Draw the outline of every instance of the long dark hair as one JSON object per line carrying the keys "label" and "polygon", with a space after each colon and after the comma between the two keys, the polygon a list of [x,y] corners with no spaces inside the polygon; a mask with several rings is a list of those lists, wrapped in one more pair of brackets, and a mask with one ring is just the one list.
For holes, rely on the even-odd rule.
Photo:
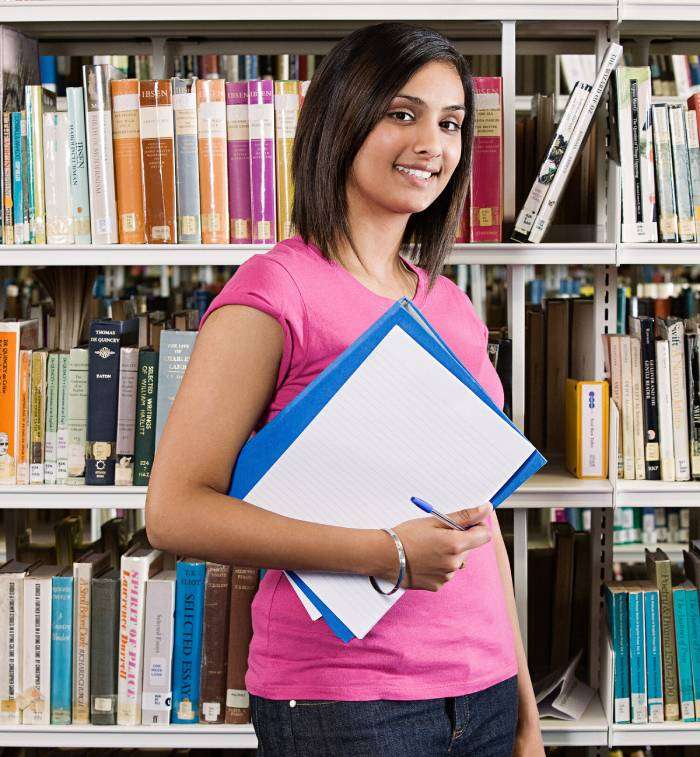
{"label": "long dark hair", "polygon": [[352,244],[347,215],[346,183],[354,158],[369,133],[385,114],[392,99],[409,79],[425,64],[438,60],[453,65],[463,84],[466,112],[462,127],[461,158],[444,190],[429,207],[410,216],[401,244],[401,251],[429,273],[431,287],[452,248],[469,181],[474,125],[474,96],[471,75],[465,59],[444,36],[434,30],[399,22],[389,22],[359,28],[343,39],[324,57],[311,82],[300,114],[293,150],[292,168],[295,190],[291,222],[305,242],[317,244],[326,259],[333,259],[340,243],[345,240]]}

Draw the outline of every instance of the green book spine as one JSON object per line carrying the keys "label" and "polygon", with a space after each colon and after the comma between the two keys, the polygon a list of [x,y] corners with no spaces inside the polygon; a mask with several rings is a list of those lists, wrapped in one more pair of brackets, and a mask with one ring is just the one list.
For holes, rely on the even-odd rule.
{"label": "green book spine", "polygon": [[50,352],[47,358],[46,393],[45,426],[44,483],[49,484],[57,484],[57,427],[59,380],[59,354],[55,352]]}
{"label": "green book spine", "polygon": [[68,446],[69,442],[68,423],[68,396],[70,361],[70,355],[66,352],[59,353],[57,426],[56,443],[57,483],[65,483],[68,476]]}

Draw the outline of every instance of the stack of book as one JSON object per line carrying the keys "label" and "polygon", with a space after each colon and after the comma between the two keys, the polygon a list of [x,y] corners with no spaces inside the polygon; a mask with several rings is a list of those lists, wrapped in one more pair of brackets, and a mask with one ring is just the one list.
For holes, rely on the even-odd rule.
{"label": "stack of book", "polygon": [[672,544],[687,543],[689,538],[689,508],[619,507],[614,509],[613,518],[613,544],[642,544],[649,546],[668,543]]}

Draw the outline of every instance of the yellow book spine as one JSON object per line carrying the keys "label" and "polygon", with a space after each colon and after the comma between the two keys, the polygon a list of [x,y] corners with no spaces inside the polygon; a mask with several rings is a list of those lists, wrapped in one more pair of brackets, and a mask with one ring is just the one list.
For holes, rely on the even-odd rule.
{"label": "yellow book spine", "polygon": [[274,85],[276,168],[277,212],[277,240],[287,239],[293,235],[291,224],[291,214],[294,188],[292,178],[292,153],[297,124],[297,120],[300,104],[299,81],[275,81]]}

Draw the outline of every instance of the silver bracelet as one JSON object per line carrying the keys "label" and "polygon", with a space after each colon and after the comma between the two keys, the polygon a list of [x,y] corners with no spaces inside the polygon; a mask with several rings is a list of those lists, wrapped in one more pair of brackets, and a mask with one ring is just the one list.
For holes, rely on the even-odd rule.
{"label": "silver bracelet", "polygon": [[386,592],[380,588],[374,576],[369,576],[369,579],[374,589],[379,593],[385,595],[390,595],[396,592],[400,586],[406,573],[406,561],[405,552],[401,541],[396,533],[391,528],[383,528],[381,529],[391,536],[396,545],[400,564],[398,577],[395,585],[390,591]]}

